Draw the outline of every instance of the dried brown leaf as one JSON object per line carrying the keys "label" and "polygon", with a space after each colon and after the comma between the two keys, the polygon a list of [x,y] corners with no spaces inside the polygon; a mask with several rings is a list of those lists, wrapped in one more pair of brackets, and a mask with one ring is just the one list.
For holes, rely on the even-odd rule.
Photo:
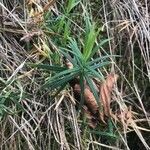
{"label": "dried brown leaf", "polygon": [[104,81],[100,87],[100,100],[103,106],[104,113],[106,116],[110,116],[110,109],[111,95],[113,88],[114,84],[117,80],[118,79],[118,75],[113,73],[112,73],[108,75],[105,81],[105,83]]}
{"label": "dried brown leaf", "polygon": [[[85,104],[92,113],[95,114],[98,112],[98,105],[95,98],[93,94],[90,90],[88,86],[85,86],[84,93]],[[80,85],[79,84],[75,84],[74,88],[73,89],[75,94],[76,94],[80,95],[81,91]]]}
{"label": "dried brown leaf", "polygon": [[96,114],[98,110],[98,105],[94,96],[92,92],[87,88],[85,88],[84,92],[85,102],[90,111],[94,114]]}

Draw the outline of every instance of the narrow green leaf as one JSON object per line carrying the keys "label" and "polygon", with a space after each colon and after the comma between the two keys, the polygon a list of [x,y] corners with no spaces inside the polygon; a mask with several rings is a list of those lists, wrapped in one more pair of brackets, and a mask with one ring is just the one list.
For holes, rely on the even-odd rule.
{"label": "narrow green leaf", "polygon": [[65,22],[65,15],[61,15],[60,19],[59,17],[60,21],[58,23],[57,29],[57,33],[60,33],[62,30],[64,26]]}
{"label": "narrow green leaf", "polygon": [[67,14],[76,6],[79,4],[80,0],[76,1],[77,0],[70,0],[68,1],[67,10]]}
{"label": "narrow green leaf", "polygon": [[69,42],[69,46],[74,53],[76,55],[81,59],[83,59],[83,56],[79,48],[78,47],[77,43],[75,39],[69,38],[70,44]]}
{"label": "narrow green leaf", "polygon": [[103,82],[104,78],[104,77],[102,73],[100,71],[100,73],[89,67],[86,69],[88,70],[88,74],[92,76],[90,77],[95,77],[101,79]]}
{"label": "narrow green leaf", "polygon": [[98,94],[95,88],[91,79],[92,78],[89,78],[86,74],[85,76],[86,82],[87,82],[93,94],[100,109],[101,111],[102,108],[100,103]]}
{"label": "narrow green leaf", "polygon": [[[50,88],[51,90],[60,86],[63,84],[64,84],[69,81],[75,77],[79,75],[80,71],[80,70],[75,68],[75,69],[69,69],[69,70],[70,74],[66,74],[66,73],[64,70],[65,73],[62,72],[57,75],[56,75],[48,80],[42,87],[43,88]],[[72,72],[70,72],[70,70],[72,70]]]}
{"label": "narrow green leaf", "polygon": [[69,38],[70,43],[69,44],[69,48],[72,50],[64,49],[65,50],[66,50],[71,53],[72,53],[76,61],[80,67],[82,67],[82,63],[84,62],[83,56],[79,48],[78,47],[76,40],[74,39]]}
{"label": "narrow green leaf", "polygon": [[[61,48],[61,49],[66,51],[72,54],[73,54],[73,56],[81,60],[82,58],[79,54],[79,53],[72,50],[67,49],[65,48]],[[66,52],[62,51],[60,52],[64,54]],[[71,57],[71,56],[70,55],[70,57]]]}
{"label": "narrow green leaf", "polygon": [[118,55],[107,55],[105,56],[99,57],[88,62],[87,63],[88,65],[92,65],[96,63],[100,63],[99,62],[109,58],[109,59],[114,56],[114,57]]}
{"label": "narrow green leaf", "polygon": [[[77,66],[77,61],[72,58],[69,54],[63,51],[62,50],[60,51],[64,57],[66,57],[73,64],[73,66]],[[62,49],[66,50],[63,47]],[[67,49],[66,49],[67,50]]]}
{"label": "narrow green leaf", "polygon": [[80,97],[81,101],[80,102],[78,111],[80,111],[82,109],[84,102],[84,88],[85,90],[84,81],[84,75],[82,74],[80,74],[80,84],[81,92]]}
{"label": "narrow green leaf", "polygon": [[107,65],[109,65],[113,62],[109,61],[105,61],[107,62],[101,62],[97,64],[95,64],[91,66],[90,67],[95,70],[96,69],[103,67]]}
{"label": "narrow green leaf", "polygon": [[63,36],[64,38],[63,37],[64,45],[66,45],[67,40],[70,34],[70,25],[71,23],[69,19],[65,24],[64,29],[64,34]]}
{"label": "narrow green leaf", "polygon": [[100,47],[101,47],[106,43],[112,39],[113,38],[108,38],[110,39],[106,39],[101,42],[93,49],[89,58],[92,58],[96,52],[97,52]]}
{"label": "narrow green leaf", "polygon": [[115,139],[119,137],[114,134],[108,132],[104,132],[91,130],[90,132],[94,134],[108,137],[115,138]]}
{"label": "narrow green leaf", "polygon": [[52,77],[49,77],[47,81],[48,82],[55,80],[56,80],[71,73],[72,74],[80,71],[80,68],[71,68],[73,69],[68,69],[61,72]]}
{"label": "narrow green leaf", "polygon": [[67,83],[74,78],[80,74],[78,73],[74,73],[76,74],[70,74],[61,79],[56,82],[52,82],[51,86],[50,87],[51,91],[52,90],[62,85]]}
{"label": "narrow green leaf", "polygon": [[63,71],[67,69],[66,67],[61,67],[57,65],[53,65],[41,64],[29,64],[30,66],[36,68],[43,69],[51,71]]}
{"label": "narrow green leaf", "polygon": [[106,61],[108,62],[101,62],[97,64],[95,64],[91,66],[90,67],[95,70],[96,69],[100,68],[101,67],[105,67],[103,66],[109,65],[113,62],[109,61]]}
{"label": "narrow green leaf", "polygon": [[85,44],[83,50],[84,59],[87,61],[89,58],[92,52],[92,50],[96,40],[96,38],[99,32],[99,29],[96,33],[95,26],[95,24],[94,24],[90,26],[89,32],[86,33]]}
{"label": "narrow green leaf", "polygon": [[60,86],[67,83],[75,77],[79,75],[79,73],[75,73],[77,74],[72,74],[68,75],[61,79],[57,81],[54,81],[50,83],[47,83],[41,87],[45,88],[50,88],[48,89],[52,90],[59,87]]}

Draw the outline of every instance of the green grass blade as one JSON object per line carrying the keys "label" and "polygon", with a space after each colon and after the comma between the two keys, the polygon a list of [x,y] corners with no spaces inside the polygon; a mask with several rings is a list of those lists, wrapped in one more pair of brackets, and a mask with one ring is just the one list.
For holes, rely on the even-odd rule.
{"label": "green grass blade", "polygon": [[59,74],[54,76],[48,79],[50,80],[46,81],[46,83],[41,87],[44,88],[48,88],[53,89],[58,87],[74,78],[75,76],[79,75],[80,71],[80,69],[76,68],[72,69],[69,69],[68,72],[64,71],[60,73]]}
{"label": "green grass blade", "polygon": [[84,88],[85,90],[84,81],[84,77],[82,73],[80,76],[80,85],[81,91],[80,98],[80,102],[78,111],[80,111],[82,108],[84,104]]}
{"label": "green grass blade", "polygon": [[69,42],[70,40],[69,46],[72,51],[78,58],[83,59],[83,55],[80,50],[75,39],[69,38]]}
{"label": "green grass blade", "polygon": [[[71,63],[75,66],[80,65],[78,66],[82,66],[83,60],[83,58],[78,55],[78,52],[76,52],[69,50],[65,48],[66,49],[62,48],[65,50],[66,50],[72,54],[73,54],[74,58],[71,58],[67,59],[71,62],[73,62]],[[64,53],[66,52],[62,52],[66,58],[67,58],[69,54],[67,55]],[[70,57],[71,57],[71,56],[70,55]]]}
{"label": "green grass blade", "polygon": [[114,57],[118,55],[107,55],[105,56],[99,57],[88,62],[87,63],[88,65],[92,65],[96,63],[100,63],[98,62],[102,61],[106,59],[109,59],[114,56]]}
{"label": "green grass blade", "polygon": [[101,43],[96,46],[95,47],[92,51],[90,57],[91,59],[94,55],[99,49],[101,47],[106,43],[112,39],[113,38],[108,38],[110,39],[106,39],[101,42],[99,42]]}
{"label": "green grass blade", "polygon": [[90,75],[92,76],[90,77],[95,77],[101,79],[103,82],[104,78],[104,77],[102,73],[100,73],[89,67],[87,67],[88,73]]}
{"label": "green grass blade", "polygon": [[50,89],[52,89],[52,90],[62,85],[67,83],[79,74],[80,73],[76,73],[74,74],[70,74],[64,77],[56,82],[57,81],[52,82],[52,85],[51,83]]}
{"label": "green grass blade", "polygon": [[63,71],[67,69],[66,67],[61,67],[57,65],[53,65],[41,64],[29,64],[30,66],[35,68],[47,70],[52,71]]}
{"label": "green grass blade", "polygon": [[[73,66],[77,66],[77,61],[74,59],[67,53],[61,50],[60,52],[61,52],[63,56],[69,60],[73,65]],[[69,51],[68,49],[61,48],[64,50]]]}
{"label": "green grass blade", "polygon": [[42,88],[50,88],[48,89],[52,90],[61,86],[62,85],[67,83],[74,78],[80,74],[78,72],[74,74],[70,74],[56,81],[48,82],[43,85]]}
{"label": "green grass blade", "polygon": [[62,77],[63,76],[65,76],[71,73],[72,73],[72,74],[80,71],[80,68],[74,68],[72,69],[68,69],[61,72],[52,77],[49,77],[47,81],[56,80]]}
{"label": "green grass blade", "polygon": [[[76,61],[76,62],[80,63],[83,59],[82,58],[79,54],[78,52],[75,52],[71,50],[65,48],[61,48],[64,50],[71,53],[74,57]],[[65,56],[67,54],[64,54],[66,52],[62,52]],[[70,57],[71,57],[71,56],[70,55]]]}
{"label": "green grass blade", "polygon": [[70,13],[70,12],[73,8],[79,4],[80,0],[76,1],[78,0],[70,0],[68,1],[67,10],[67,14]]}
{"label": "green grass blade", "polygon": [[104,132],[98,131],[90,130],[90,133],[102,136],[106,136],[106,137],[118,139],[118,136],[114,134],[108,132]]}
{"label": "green grass blade", "polygon": [[96,32],[95,28],[95,24],[94,24],[92,25],[91,25],[89,30],[86,34],[85,43],[83,50],[83,53],[85,61],[87,61],[89,59],[92,52],[93,47],[95,43],[96,39],[97,36],[99,31]]}
{"label": "green grass blade", "polygon": [[107,62],[101,62],[97,64],[95,64],[91,66],[90,67],[95,70],[96,69],[103,67],[107,65],[109,65],[113,62],[109,61],[105,61]]}
{"label": "green grass blade", "polygon": [[102,61],[106,59],[110,59],[114,57],[122,57],[119,55],[108,55],[100,57],[99,57],[95,59],[94,59],[87,63],[89,65],[93,65],[95,63],[100,63],[98,62]]}

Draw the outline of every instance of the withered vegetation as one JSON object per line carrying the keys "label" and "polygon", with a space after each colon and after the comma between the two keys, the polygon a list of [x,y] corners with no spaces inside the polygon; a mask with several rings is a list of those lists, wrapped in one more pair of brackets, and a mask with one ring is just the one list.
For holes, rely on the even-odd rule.
{"label": "withered vegetation", "polygon": [[117,149],[138,150],[150,149],[150,91],[150,12],[150,2],[147,0],[111,0],[107,1],[103,0],[96,1],[90,0],[63,0],[59,1],[53,0],[1,0],[0,3],[0,148],[3,150],[56,150],[58,149],[77,150]]}

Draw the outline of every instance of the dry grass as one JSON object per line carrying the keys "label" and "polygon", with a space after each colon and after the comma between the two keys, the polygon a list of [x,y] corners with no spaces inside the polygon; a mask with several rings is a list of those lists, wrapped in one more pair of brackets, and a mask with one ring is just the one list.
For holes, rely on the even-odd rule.
{"label": "dry grass", "polygon": [[[145,118],[145,122],[140,125],[149,129],[149,106],[148,101],[150,98],[148,95],[149,87],[149,74],[150,70],[149,66],[150,64],[149,49],[149,10],[150,4],[146,1],[132,1],[112,1],[109,3],[104,3],[103,1],[105,27],[107,28],[107,36],[114,37],[110,44],[110,52],[115,53],[122,54],[123,58],[119,60],[115,67],[120,72],[122,79],[120,85],[121,89],[119,90],[121,95],[121,101],[128,105],[130,104],[134,111],[138,112],[137,117],[141,117],[141,116]],[[143,137],[141,133],[140,128],[137,128],[137,126],[133,121],[133,124],[131,125],[144,145],[147,150],[150,147],[145,143],[145,138],[149,144],[148,137]],[[111,9],[107,9],[106,5],[109,5]],[[138,143],[135,142],[133,145]]]}
{"label": "dry grass", "polygon": [[[52,91],[40,90],[40,88],[48,74],[41,70],[31,68],[26,64],[31,63],[46,63],[51,64],[54,62],[62,64],[62,59],[59,55],[59,50],[58,45],[66,42],[63,34],[63,30],[67,34],[67,24],[65,31],[60,26],[58,33],[52,24],[57,22],[53,20],[63,17],[63,9],[66,5],[66,1],[61,1],[56,3],[48,0],[38,1],[13,0],[1,1],[0,3],[0,88],[1,92],[0,99],[0,148],[3,150],[24,150],[28,149],[33,150],[68,149],[135,149],[135,144],[137,149],[149,149],[150,114],[149,110],[150,106],[149,102],[150,98],[149,94],[150,84],[150,56],[149,51],[150,47],[149,24],[149,11],[150,5],[148,1],[133,0],[120,1],[122,0],[112,0],[108,3],[103,0],[99,2],[81,1],[77,8],[75,8],[75,13],[70,12],[72,16],[66,16],[64,22],[70,21],[72,29],[72,35],[77,38],[84,32],[84,28],[83,19],[81,15],[85,15],[89,11],[90,17],[97,21],[102,20],[104,31],[101,36],[113,38],[105,49],[101,48],[98,55],[109,54],[121,55],[121,57],[115,59],[110,68],[104,68],[104,74],[109,74],[110,71],[115,72],[119,75],[118,85],[115,86],[112,98],[112,113],[113,131],[118,136],[115,139],[108,137],[107,132],[108,126],[102,125],[98,128],[99,134],[92,132],[84,120],[76,110],[74,97],[72,92],[68,87],[59,93],[58,96],[52,99]],[[48,18],[45,23],[45,17],[48,12],[52,13],[54,18]],[[106,131],[104,136],[101,135],[103,131]],[[137,141],[130,142],[133,138]]]}

